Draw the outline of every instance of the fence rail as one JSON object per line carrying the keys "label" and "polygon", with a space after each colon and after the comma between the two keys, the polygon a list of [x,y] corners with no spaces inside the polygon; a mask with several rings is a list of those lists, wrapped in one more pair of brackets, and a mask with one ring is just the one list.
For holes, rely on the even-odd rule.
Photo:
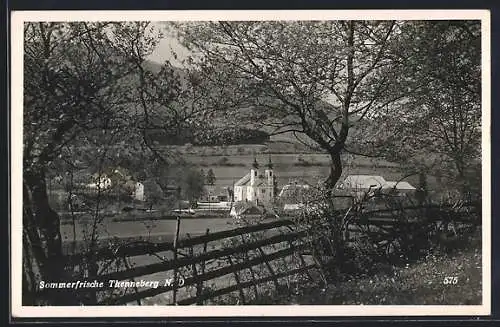
{"label": "fence rail", "polygon": [[[92,253],[79,253],[66,256],[68,262],[78,262],[86,259],[90,254],[94,258],[100,260],[112,259],[118,256],[135,256],[155,253],[167,251],[173,251],[174,247],[172,242],[153,243],[145,241],[132,241],[119,246],[115,248],[102,248]],[[287,226],[292,226],[293,222],[289,220],[279,220],[261,224],[242,227],[234,229],[221,231],[185,239],[178,241],[177,249],[187,248],[198,245],[240,235],[262,231]]]}

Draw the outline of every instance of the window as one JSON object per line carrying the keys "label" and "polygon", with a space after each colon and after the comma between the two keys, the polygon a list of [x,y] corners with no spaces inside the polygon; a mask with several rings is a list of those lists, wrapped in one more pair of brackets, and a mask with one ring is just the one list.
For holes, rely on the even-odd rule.
{"label": "window", "polygon": [[269,174],[270,177],[272,177],[272,171],[270,171]]}
{"label": "window", "polygon": [[257,174],[257,171],[254,171],[254,175],[256,178]]}
{"label": "window", "polygon": [[262,194],[265,194],[266,190],[264,189],[262,189]]}

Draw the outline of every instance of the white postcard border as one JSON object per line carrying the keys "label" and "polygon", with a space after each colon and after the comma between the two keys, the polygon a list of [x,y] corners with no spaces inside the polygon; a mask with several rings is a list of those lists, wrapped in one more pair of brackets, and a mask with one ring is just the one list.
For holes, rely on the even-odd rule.
{"label": "white postcard border", "polygon": [[[11,58],[11,106],[10,115],[11,183],[10,224],[11,246],[11,300],[12,315],[19,318],[38,317],[214,317],[236,317],[251,316],[255,317],[316,316],[344,317],[367,316],[470,316],[489,315],[491,310],[491,146],[490,113],[491,109],[490,32],[490,12],[486,10],[258,10],[240,11],[236,10],[220,11],[185,10],[181,11],[12,11],[11,16],[10,52]],[[148,21],[215,20],[305,20],[367,19],[374,20],[395,19],[402,20],[445,20],[476,19],[482,21],[482,186],[483,195],[482,254],[483,259],[482,282],[483,305],[462,306],[446,305],[442,306],[430,305],[391,306],[335,305],[325,305],[221,306],[124,306],[38,307],[22,306],[22,166],[23,108],[23,23],[30,21],[115,21],[138,20]]]}

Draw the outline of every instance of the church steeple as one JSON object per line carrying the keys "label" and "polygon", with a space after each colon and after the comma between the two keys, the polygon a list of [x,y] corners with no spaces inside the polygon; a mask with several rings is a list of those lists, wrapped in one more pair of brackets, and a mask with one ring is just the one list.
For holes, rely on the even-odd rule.
{"label": "church steeple", "polygon": [[[274,180],[273,171],[273,164],[271,160],[271,156],[269,155],[268,163],[267,163],[265,172],[265,176],[267,181],[267,185],[268,187],[272,187],[274,184],[275,178]],[[271,197],[273,196],[273,192],[271,190],[270,195],[271,193]]]}
{"label": "church steeple", "polygon": [[252,165],[252,166],[254,169],[258,169],[259,167],[259,165],[256,159],[256,157],[254,157],[254,161]]}
{"label": "church steeple", "polygon": [[273,165],[270,154],[269,156],[268,163],[267,165],[268,169],[271,169],[269,170],[273,169]]}

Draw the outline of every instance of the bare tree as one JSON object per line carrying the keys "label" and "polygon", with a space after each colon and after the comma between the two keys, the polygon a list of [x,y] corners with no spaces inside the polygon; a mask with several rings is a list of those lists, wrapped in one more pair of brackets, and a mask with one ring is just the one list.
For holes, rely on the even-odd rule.
{"label": "bare tree", "polygon": [[273,134],[292,133],[298,140],[327,152],[331,159],[331,170],[325,185],[331,190],[342,174],[341,154],[349,142],[349,131],[365,118],[370,117],[402,97],[399,92],[389,96],[394,88],[393,78],[392,44],[397,38],[399,27],[395,21],[336,21],[312,22],[304,21],[228,22],[215,22],[191,23],[176,24],[176,28],[183,44],[194,52],[197,61],[204,66],[217,68],[220,73],[225,75],[223,87],[232,86],[251,94],[253,107],[249,110],[240,108],[229,116],[237,117],[238,121],[266,128]]}
{"label": "bare tree", "polygon": [[404,79],[412,90],[405,98],[405,102],[399,107],[397,115],[379,117],[378,124],[385,132],[378,140],[378,149],[393,160],[401,162],[411,169],[433,171],[440,170],[449,176],[451,180],[457,184],[461,192],[466,193],[476,184],[475,191],[479,191],[481,143],[481,44],[480,23],[476,21],[427,21],[404,25],[400,47],[395,48],[394,53],[403,65],[399,75]]}

